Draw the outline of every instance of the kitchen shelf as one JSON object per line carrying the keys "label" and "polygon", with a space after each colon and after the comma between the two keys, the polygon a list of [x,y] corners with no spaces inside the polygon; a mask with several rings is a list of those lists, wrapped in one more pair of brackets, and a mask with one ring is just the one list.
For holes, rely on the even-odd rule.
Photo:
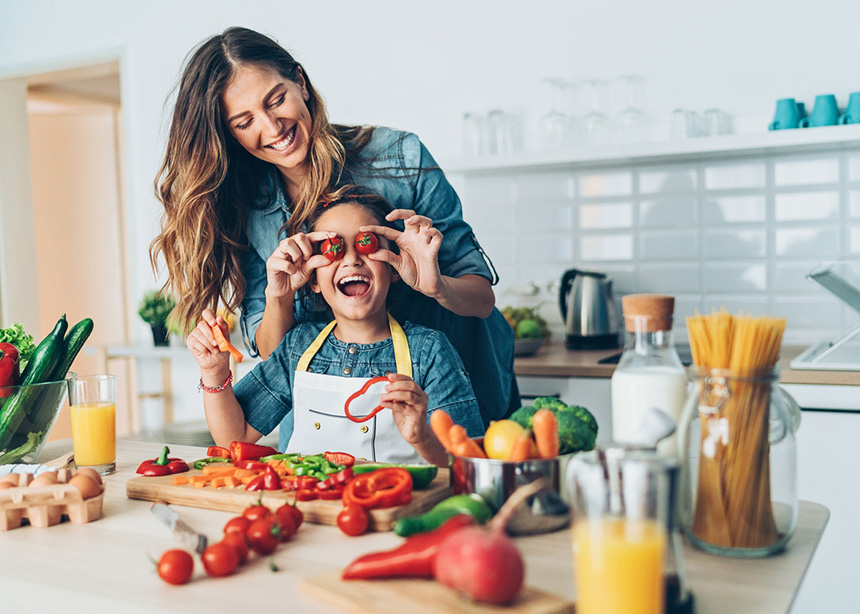
{"label": "kitchen shelf", "polygon": [[449,174],[472,175],[554,170],[569,168],[583,169],[656,164],[688,160],[693,161],[704,159],[715,160],[781,154],[808,153],[856,148],[860,147],[860,124],[744,134],[694,138],[685,140],[585,147],[554,152],[529,152],[506,155],[456,158],[441,161],[440,166]]}

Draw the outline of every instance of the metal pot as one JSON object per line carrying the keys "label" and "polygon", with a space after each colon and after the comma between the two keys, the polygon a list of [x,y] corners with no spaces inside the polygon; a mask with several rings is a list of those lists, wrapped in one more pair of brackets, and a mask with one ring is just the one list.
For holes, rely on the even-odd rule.
{"label": "metal pot", "polygon": [[480,494],[496,512],[518,487],[532,482],[541,477],[546,480],[547,486],[518,507],[506,528],[511,535],[524,535],[548,532],[568,527],[570,520],[569,508],[565,494],[564,478],[568,464],[574,455],[568,454],[549,459],[534,459],[520,462],[468,457],[452,456],[450,462],[451,474],[451,484],[455,494]]}

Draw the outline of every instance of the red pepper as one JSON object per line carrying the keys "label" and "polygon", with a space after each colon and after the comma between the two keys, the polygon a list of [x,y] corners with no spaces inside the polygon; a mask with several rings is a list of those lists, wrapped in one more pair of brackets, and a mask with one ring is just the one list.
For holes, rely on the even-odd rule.
{"label": "red pepper", "polygon": [[475,519],[469,515],[461,514],[452,517],[437,529],[429,532],[419,533],[406,538],[405,542],[392,550],[367,554],[353,561],[342,573],[342,579],[394,578],[401,577],[433,578],[433,561],[443,540],[454,532],[475,524]]}
{"label": "red pepper", "polygon": [[281,478],[275,469],[271,466],[267,466],[263,478],[263,488],[266,490],[281,490]]}
{"label": "red pepper", "polygon": [[189,470],[189,466],[184,460],[177,458],[168,458],[169,448],[164,446],[160,455],[157,459],[143,461],[137,469],[137,473],[146,476],[161,476],[184,472]]}
{"label": "red pepper", "polygon": [[318,499],[325,500],[338,500],[342,498],[343,487],[337,486],[328,490],[323,490],[317,491],[316,495]]}
{"label": "red pepper", "polygon": [[265,475],[261,475],[252,479],[246,486],[246,491],[256,491],[265,489],[264,483]]}
{"label": "red pepper", "polygon": [[233,441],[230,446],[230,456],[234,461],[253,460],[257,460],[264,456],[274,455],[279,453],[277,449],[267,446],[263,446],[247,442],[243,442]]}
{"label": "red pepper", "polygon": [[287,476],[281,479],[281,490],[292,491],[298,490],[298,485],[296,481],[295,476]]}
{"label": "red pepper", "polygon": [[389,380],[386,376],[377,376],[379,377],[370,378],[357,392],[352,394],[347,400],[344,407],[344,411],[348,419],[357,423],[364,422],[371,419],[380,411],[385,408],[381,405],[376,406],[368,415],[358,418],[352,416],[349,411],[349,406],[352,401],[358,397],[366,393],[370,386],[378,382],[387,381]]}
{"label": "red pepper", "polygon": [[231,454],[229,449],[223,447],[217,446],[209,446],[207,452],[207,456],[212,457],[231,458]]}
{"label": "red pepper", "polygon": [[318,495],[317,491],[307,488],[303,489],[296,490],[296,501],[309,501],[317,499]]}
{"label": "red pepper", "polygon": [[344,489],[342,499],[345,506],[351,502],[369,509],[390,507],[407,503],[411,501],[412,479],[408,471],[400,467],[391,467],[376,470],[372,472],[355,477],[347,483]]}
{"label": "red pepper", "polygon": [[237,461],[233,463],[234,467],[242,469],[248,469],[257,471],[260,470],[264,470],[270,465],[254,460],[244,460],[242,461]]}
{"label": "red pepper", "polygon": [[19,376],[19,352],[16,346],[10,343],[0,343],[0,398],[11,396],[14,391],[4,389],[4,387],[13,386],[17,383]]}
{"label": "red pepper", "polygon": [[330,490],[336,487],[345,485],[348,482],[354,477],[354,471],[351,467],[330,475],[327,479],[317,482],[314,486],[319,490]]}
{"label": "red pepper", "polygon": [[328,461],[335,464],[342,465],[348,468],[353,466],[355,462],[355,458],[353,455],[343,452],[330,452],[326,451],[324,454],[324,458]]}

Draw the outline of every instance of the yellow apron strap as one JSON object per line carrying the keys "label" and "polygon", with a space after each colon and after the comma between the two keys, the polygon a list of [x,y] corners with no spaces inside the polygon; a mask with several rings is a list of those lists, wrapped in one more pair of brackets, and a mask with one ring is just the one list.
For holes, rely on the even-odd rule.
{"label": "yellow apron strap", "polygon": [[[399,373],[412,378],[412,370],[411,355],[409,350],[408,343],[405,333],[397,321],[388,313],[389,324],[392,335],[397,371]],[[300,359],[297,366],[297,371],[307,371],[310,362],[336,325],[336,321],[332,321],[322,330],[313,342],[303,354]]]}

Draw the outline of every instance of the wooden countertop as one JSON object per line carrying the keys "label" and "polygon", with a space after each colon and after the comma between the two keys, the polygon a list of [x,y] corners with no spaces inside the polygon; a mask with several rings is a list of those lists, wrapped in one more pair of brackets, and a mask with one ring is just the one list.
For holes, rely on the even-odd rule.
{"label": "wooden countertop", "polygon": [[[543,345],[533,356],[514,358],[514,373],[519,376],[568,377],[611,377],[616,364],[599,364],[599,360],[621,352],[622,348],[610,350],[567,350],[562,342],[558,341]],[[781,383],[821,385],[860,385],[860,371],[838,371],[794,370],[790,369],[790,362],[806,348],[802,346],[784,346],[782,350],[780,362],[780,379]]]}
{"label": "wooden countertop", "polygon": [[[269,568],[270,557],[254,557],[232,577],[206,578],[198,559],[192,583],[181,587],[167,585],[158,578],[149,559],[179,545],[150,512],[150,502],[126,499],[125,486],[141,460],[155,457],[163,444],[123,440],[118,443],[117,473],[105,479],[106,491],[102,518],[91,523],[74,525],[67,521],[44,529],[26,526],[0,533],[0,590],[4,612],[56,612],[90,614],[98,612],[203,614],[248,610],[271,612],[287,609],[295,613],[335,613],[339,610],[300,591],[301,578],[338,570],[363,553],[393,548],[402,541],[392,533],[374,533],[354,538],[344,536],[336,527],[305,523],[291,542],[281,545],[272,559],[281,570],[273,573]],[[698,614],[733,612],[787,613],[830,516],[825,506],[801,501],[797,531],[782,554],[765,559],[738,559],[713,556],[686,547],[685,560]],[[526,561],[526,584],[568,599],[575,598],[569,530],[516,539]],[[175,506],[182,520],[216,540],[231,513]],[[171,445],[171,454],[190,460],[205,456],[205,448]],[[46,447],[45,459],[70,450],[70,440],[61,440]],[[372,612],[372,604],[353,604],[352,612]],[[422,603],[422,612],[433,611],[433,604]]]}

